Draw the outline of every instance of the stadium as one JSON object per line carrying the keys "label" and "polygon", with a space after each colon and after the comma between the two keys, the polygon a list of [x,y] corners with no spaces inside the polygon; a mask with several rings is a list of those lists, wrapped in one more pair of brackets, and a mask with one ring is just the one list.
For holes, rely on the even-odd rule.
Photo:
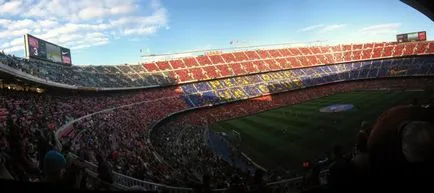
{"label": "stadium", "polygon": [[[340,168],[338,177],[335,166],[340,160],[350,160],[356,174],[355,181],[362,181],[366,178],[403,180],[402,176],[413,176],[421,173],[388,172],[407,167],[407,163],[432,161],[433,137],[434,42],[427,39],[427,31],[396,34],[396,41],[326,45],[313,43],[301,46],[290,44],[255,46],[241,46],[234,49],[195,50],[191,56],[149,60],[135,64],[74,66],[71,50],[30,34],[23,34],[25,56],[20,57],[0,52],[0,109],[2,178],[17,181],[35,183],[44,179],[71,189],[89,190],[178,192],[308,192],[319,187],[337,191],[349,184],[360,185],[342,176],[344,169]],[[406,135],[419,135],[419,144],[402,141]],[[413,127],[419,129],[423,134],[417,133]],[[422,5],[408,3],[415,7]]]}

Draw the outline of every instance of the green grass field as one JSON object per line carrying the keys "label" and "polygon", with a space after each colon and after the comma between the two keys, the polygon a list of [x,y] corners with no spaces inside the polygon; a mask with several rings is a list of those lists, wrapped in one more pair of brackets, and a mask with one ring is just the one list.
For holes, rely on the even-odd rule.
{"label": "green grass field", "polygon": [[[425,96],[425,92],[375,91],[362,91],[339,94],[310,101],[300,104],[288,106],[263,112],[240,118],[219,122],[211,126],[212,130],[217,131],[223,131],[230,134],[232,130],[239,131],[241,138],[240,149],[257,163],[269,170],[279,169],[290,170],[300,170],[302,161],[315,159],[330,151],[334,145],[340,144],[349,149],[353,146],[356,134],[362,120],[368,121],[369,126],[373,124],[378,116],[385,110],[398,104],[409,104],[415,97],[421,99]],[[357,105],[359,109],[354,108],[346,112],[326,113],[319,112],[320,108],[333,104],[338,104],[340,103]],[[286,134],[281,133],[283,128],[286,128]]]}

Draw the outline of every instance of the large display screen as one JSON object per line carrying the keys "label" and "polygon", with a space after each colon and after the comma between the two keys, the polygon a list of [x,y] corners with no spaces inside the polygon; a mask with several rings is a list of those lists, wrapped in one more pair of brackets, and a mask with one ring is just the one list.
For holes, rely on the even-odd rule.
{"label": "large display screen", "polygon": [[398,34],[397,37],[397,42],[403,42],[420,41],[426,41],[426,32],[424,31],[420,31],[422,32],[417,32],[402,34]]}
{"label": "large display screen", "polygon": [[37,59],[50,61],[52,62],[65,64],[70,65],[72,64],[71,55],[70,50],[48,42],[35,37],[28,34],[27,34],[23,37],[25,38],[26,48],[26,56],[29,58],[35,58]]}

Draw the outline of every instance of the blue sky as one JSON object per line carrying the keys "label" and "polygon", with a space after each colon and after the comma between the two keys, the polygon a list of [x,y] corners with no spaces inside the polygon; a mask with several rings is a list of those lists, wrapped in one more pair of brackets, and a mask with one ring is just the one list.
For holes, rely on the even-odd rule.
{"label": "blue sky", "polygon": [[155,54],[181,52],[190,50],[224,48],[230,47],[229,41],[238,40],[240,46],[247,46],[293,42],[303,45],[306,41],[325,40],[330,44],[382,41],[394,41],[397,33],[420,31],[427,31],[427,36],[430,40],[434,29],[433,22],[419,12],[397,0],[235,0],[90,0],[0,0],[0,49],[19,56],[23,56],[23,34],[28,33],[62,46],[71,48],[73,64],[111,64],[136,63],[141,61],[139,49],[145,54]]}

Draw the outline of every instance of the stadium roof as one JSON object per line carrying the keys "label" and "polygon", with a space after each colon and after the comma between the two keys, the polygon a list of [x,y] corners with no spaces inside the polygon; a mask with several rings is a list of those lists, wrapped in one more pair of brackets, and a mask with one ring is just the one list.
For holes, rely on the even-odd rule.
{"label": "stadium roof", "polygon": [[434,21],[434,1],[430,0],[400,0],[404,3],[412,7],[425,15],[433,21]]}

